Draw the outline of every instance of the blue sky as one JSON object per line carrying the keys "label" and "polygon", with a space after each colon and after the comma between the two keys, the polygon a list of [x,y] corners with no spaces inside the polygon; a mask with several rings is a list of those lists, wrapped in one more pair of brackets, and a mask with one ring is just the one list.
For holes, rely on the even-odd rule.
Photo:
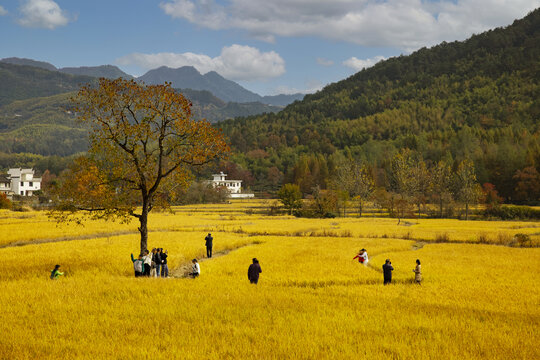
{"label": "blue sky", "polygon": [[540,0],[229,0],[20,0],[0,0],[0,57],[25,57],[49,62],[58,67],[85,66],[112,64],[133,75],[140,76],[150,69],[164,65],[175,68],[186,65],[195,66],[202,74],[213,70],[253,91],[263,95],[298,92],[314,92],[329,83],[343,79],[385,58],[409,53],[424,46],[431,46],[443,41],[463,40],[475,33],[510,24],[540,6]]}

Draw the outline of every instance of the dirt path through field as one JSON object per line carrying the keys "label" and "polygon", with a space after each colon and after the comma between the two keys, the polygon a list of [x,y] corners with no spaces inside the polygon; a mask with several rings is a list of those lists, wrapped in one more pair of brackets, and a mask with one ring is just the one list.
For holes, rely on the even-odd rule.
{"label": "dirt path through field", "polygon": [[[174,269],[170,271],[170,277],[177,278],[185,278],[189,277],[189,273],[191,272],[192,266],[192,262],[190,261],[179,265],[179,266]],[[231,249],[228,249],[212,253],[212,258],[201,257],[196,260],[200,263],[203,263],[228,254],[233,251],[250,246],[261,244],[260,242],[254,242]]]}

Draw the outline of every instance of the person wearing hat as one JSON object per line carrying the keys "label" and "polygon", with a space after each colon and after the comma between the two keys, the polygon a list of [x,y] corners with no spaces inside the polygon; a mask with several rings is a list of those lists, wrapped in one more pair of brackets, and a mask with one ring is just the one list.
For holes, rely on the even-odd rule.
{"label": "person wearing hat", "polygon": [[199,276],[200,274],[200,266],[198,262],[197,263],[197,259],[193,259],[192,262],[193,263],[192,268],[192,272],[188,275],[191,276],[193,278],[195,278]]}
{"label": "person wearing hat", "polygon": [[52,280],[56,280],[61,276],[65,274],[59,271],[60,265],[57,264],[53,270],[51,272],[50,279]]}
{"label": "person wearing hat", "polygon": [[390,259],[386,259],[385,264],[382,265],[384,281],[384,285],[390,284],[392,280],[392,272],[394,269],[391,263]]}
{"label": "person wearing hat", "polygon": [[362,248],[358,254],[353,259],[353,260],[358,258],[359,263],[363,263],[366,267],[368,262],[369,261],[367,253],[365,248]]}
{"label": "person wearing hat", "polygon": [[210,258],[212,257],[213,238],[211,235],[211,233],[207,233],[209,234],[205,237],[205,243],[207,251],[207,257]]}
{"label": "person wearing hat", "polygon": [[259,261],[255,258],[252,259],[252,264],[249,266],[248,271],[248,280],[249,278],[251,284],[257,284],[259,279],[259,275],[262,271],[262,270],[259,263]]}

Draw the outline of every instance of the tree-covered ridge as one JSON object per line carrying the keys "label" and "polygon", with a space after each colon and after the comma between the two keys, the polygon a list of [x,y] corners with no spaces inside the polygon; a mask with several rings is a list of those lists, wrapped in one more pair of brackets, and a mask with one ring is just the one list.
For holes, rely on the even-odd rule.
{"label": "tree-covered ridge", "polygon": [[507,27],[496,29],[473,37],[463,42],[443,43],[430,49],[422,49],[408,56],[402,56],[383,61],[348,78],[290,105],[283,112],[226,121],[220,124],[238,153],[235,161],[252,172],[260,189],[272,189],[272,184],[267,180],[270,170],[274,175],[277,169],[286,181],[294,181],[302,156],[317,159],[323,158],[332,177],[332,166],[337,158],[349,156],[369,162],[375,168],[383,172],[389,168],[389,159],[404,148],[409,148],[428,162],[435,164],[443,159],[455,168],[458,162],[466,158],[473,159],[479,182],[492,182],[502,195],[510,200],[514,194],[513,177],[518,170],[531,166],[540,170],[540,95],[538,83],[540,76],[540,9]]}
{"label": "tree-covered ridge", "polygon": [[77,90],[81,85],[94,82],[98,79],[87,76],[77,76],[63,73],[56,71],[51,71],[36,67],[30,66],[15,65],[7,63],[0,62],[0,78],[1,82],[0,91],[0,105],[7,104],[15,100],[20,100],[38,97],[44,97]]}

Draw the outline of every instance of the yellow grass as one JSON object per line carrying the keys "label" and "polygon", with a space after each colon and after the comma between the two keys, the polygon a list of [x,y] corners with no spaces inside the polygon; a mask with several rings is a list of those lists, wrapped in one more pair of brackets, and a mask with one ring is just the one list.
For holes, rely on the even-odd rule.
{"label": "yellow grass", "polygon": [[[359,358],[380,359],[540,359],[537,343],[540,326],[540,248],[523,248],[456,242],[477,240],[481,236],[496,238],[499,233],[529,233],[532,238],[538,239],[538,222],[472,222],[445,220],[422,220],[403,227],[393,219],[357,219],[353,218],[322,220],[264,216],[256,211],[262,202],[237,202],[227,205],[190,206],[175,209],[177,214],[152,214],[149,245],[168,248],[172,279],[134,279],[129,254],[137,251],[136,224],[88,223],[86,227],[57,227],[41,213],[0,213],[2,273],[0,299],[0,359],[58,359],[62,358],[107,359],[339,359]],[[216,258],[201,261],[202,276],[194,280],[182,278],[182,268],[190,259],[204,255],[204,235],[213,230]],[[248,283],[246,273],[252,256],[260,259],[263,272],[257,287]],[[382,286],[381,264],[389,257],[395,268],[392,286]],[[414,261],[421,258],[424,280],[421,286],[412,284]],[[370,256],[369,267],[351,260],[360,247],[366,247]],[[57,262],[67,274],[58,281],[48,280],[48,273]],[[450,243],[432,243],[440,233],[447,233]],[[32,243],[22,246],[9,246],[17,243]]]}

